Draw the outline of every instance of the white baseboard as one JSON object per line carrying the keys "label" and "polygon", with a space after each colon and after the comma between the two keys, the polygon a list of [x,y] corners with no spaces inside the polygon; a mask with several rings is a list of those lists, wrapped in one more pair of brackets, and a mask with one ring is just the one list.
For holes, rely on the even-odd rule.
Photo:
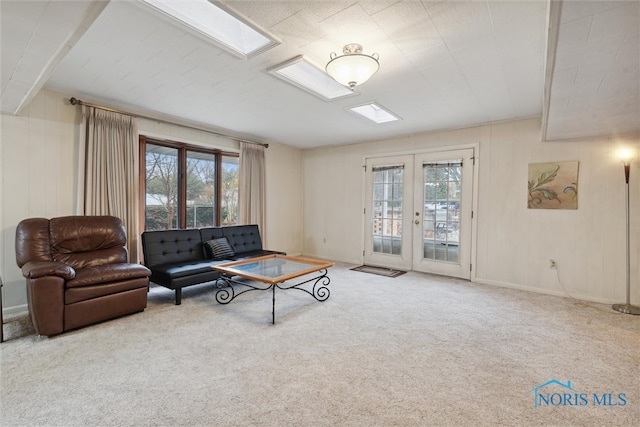
{"label": "white baseboard", "polygon": [[4,319],[15,316],[28,314],[28,307],[27,303],[22,305],[7,307],[3,308],[2,310],[2,314]]}
{"label": "white baseboard", "polygon": [[356,265],[360,265],[363,263],[360,261],[356,261],[352,262],[348,260],[347,261],[343,260],[339,260],[332,258],[328,258],[328,257],[310,253],[304,253],[300,255],[302,257],[321,260],[324,261],[345,264],[349,265],[351,264]]}
{"label": "white baseboard", "polygon": [[563,290],[547,289],[511,283],[476,277],[475,282],[477,283],[525,291],[562,297],[570,298],[585,301],[606,304],[612,304],[616,302],[607,298],[599,298],[578,293],[573,293],[569,294]]}

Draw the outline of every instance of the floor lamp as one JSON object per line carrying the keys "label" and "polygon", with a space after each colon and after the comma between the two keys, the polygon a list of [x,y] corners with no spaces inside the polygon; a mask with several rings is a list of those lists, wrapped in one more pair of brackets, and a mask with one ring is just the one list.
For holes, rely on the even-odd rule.
{"label": "floor lamp", "polygon": [[625,182],[626,229],[626,304],[614,304],[611,308],[622,313],[636,315],[640,315],[640,307],[631,305],[630,300],[630,212],[629,181],[631,157],[631,152],[624,150],[620,156],[624,162]]}

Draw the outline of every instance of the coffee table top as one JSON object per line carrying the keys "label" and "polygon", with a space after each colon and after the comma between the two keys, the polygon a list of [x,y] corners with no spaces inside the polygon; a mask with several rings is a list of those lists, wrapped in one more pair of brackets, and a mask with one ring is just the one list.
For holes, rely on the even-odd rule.
{"label": "coffee table top", "polygon": [[232,276],[238,276],[270,284],[276,284],[333,266],[333,263],[305,258],[275,254],[216,265],[211,268]]}

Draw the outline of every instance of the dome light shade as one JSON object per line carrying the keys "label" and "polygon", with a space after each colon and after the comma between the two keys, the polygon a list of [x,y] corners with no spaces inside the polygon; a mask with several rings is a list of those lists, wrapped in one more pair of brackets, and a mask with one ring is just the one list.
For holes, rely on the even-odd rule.
{"label": "dome light shade", "polygon": [[378,54],[368,55],[362,54],[362,46],[354,43],[344,46],[343,51],[344,55],[338,56],[333,52],[330,56],[331,60],[327,63],[326,70],[328,74],[338,82],[349,87],[352,91],[355,86],[365,82],[379,70]]}

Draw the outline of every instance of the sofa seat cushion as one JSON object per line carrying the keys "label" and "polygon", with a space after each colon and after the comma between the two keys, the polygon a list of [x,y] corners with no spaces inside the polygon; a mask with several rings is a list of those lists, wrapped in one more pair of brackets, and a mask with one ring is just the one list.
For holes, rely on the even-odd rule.
{"label": "sofa seat cushion", "polygon": [[212,272],[212,265],[230,261],[223,261],[201,260],[202,259],[187,262],[170,263],[153,266],[153,275],[152,280],[156,279],[163,283],[169,282],[173,280],[188,276],[204,273]]}
{"label": "sofa seat cushion", "polygon": [[151,271],[144,266],[139,264],[119,263],[77,269],[75,278],[66,282],[66,288],[75,288],[126,280],[140,278],[145,278],[151,275]]}
{"label": "sofa seat cushion", "polygon": [[147,277],[138,277],[127,280],[102,284],[98,284],[73,288],[66,288],[64,295],[64,303],[67,305],[102,297],[111,297],[117,294],[138,289],[143,289],[143,291],[146,295],[148,285],[148,281]]}
{"label": "sofa seat cushion", "polygon": [[271,255],[276,254],[283,255],[287,254],[284,252],[265,250],[254,250],[252,251],[244,252],[240,253],[236,253],[236,254],[232,259],[236,261],[263,256]]}

